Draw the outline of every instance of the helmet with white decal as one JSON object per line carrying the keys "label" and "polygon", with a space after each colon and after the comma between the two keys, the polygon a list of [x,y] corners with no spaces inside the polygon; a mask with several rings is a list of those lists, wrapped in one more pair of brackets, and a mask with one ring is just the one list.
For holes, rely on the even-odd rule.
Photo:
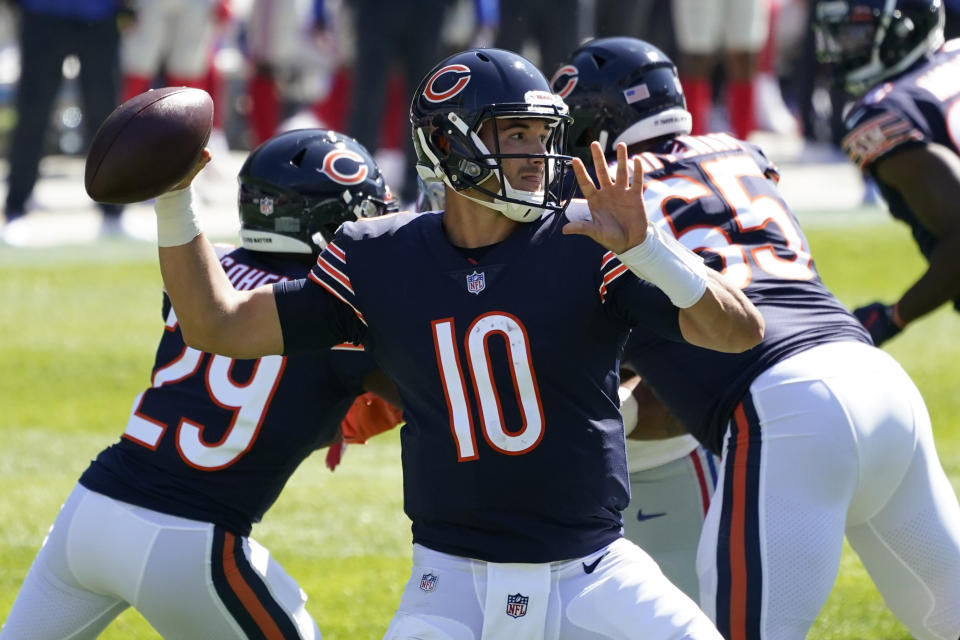
{"label": "helmet with white decal", "polygon": [[[416,90],[411,104],[410,115],[420,177],[427,182],[442,182],[462,195],[498,211],[510,219],[522,222],[536,220],[545,210],[560,210],[562,205],[555,196],[569,158],[562,154],[569,117],[564,101],[553,93],[545,77],[533,64],[520,55],[500,49],[475,49],[450,56],[429,72]],[[550,132],[545,144],[546,152],[541,154],[502,154],[496,135],[492,150],[481,139],[480,130],[483,123],[507,118],[536,118],[547,120]],[[512,186],[503,174],[503,158],[541,158],[545,166],[545,180],[538,191],[528,191]],[[472,189],[492,199],[488,201],[463,193]]]}
{"label": "helmet with white decal", "polygon": [[238,175],[239,188],[238,201],[243,247],[253,251],[318,255],[333,237],[338,227],[344,222],[397,210],[396,202],[371,155],[359,142],[343,134],[328,129],[302,129],[283,133],[263,143],[249,154]]}
{"label": "helmet with white decal", "polygon": [[628,37],[611,37],[589,41],[578,48],[552,78],[553,90],[567,102],[574,121],[570,135],[570,152],[592,165],[589,148],[592,141],[599,140],[605,154],[612,153],[620,142],[632,144],[671,134],[690,134],[692,123],[674,62],[658,48],[642,40]]}

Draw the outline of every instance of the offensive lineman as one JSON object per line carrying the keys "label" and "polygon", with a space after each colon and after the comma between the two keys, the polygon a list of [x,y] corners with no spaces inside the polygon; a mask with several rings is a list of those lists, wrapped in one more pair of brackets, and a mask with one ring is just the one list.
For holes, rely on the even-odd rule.
{"label": "offensive lineman", "polygon": [[[704,522],[697,555],[701,606],[726,638],[804,639],[835,583],[845,533],[893,612],[920,639],[955,639],[960,633],[960,506],[937,457],[926,407],[913,382],[891,357],[871,345],[863,327],[821,283],[800,226],[776,190],[778,172],[757,147],[724,134],[690,135],[690,118],[673,62],[651,44],[631,38],[607,38],[583,44],[554,79],[554,88],[567,99],[573,116],[572,151],[585,156],[590,139],[604,140],[609,155],[615,145],[627,144],[635,162],[644,167],[645,206],[655,227],[702,255],[706,262],[739,286],[764,315],[767,330],[760,345],[740,354],[724,354],[665,340],[642,327],[633,329],[623,359],[694,437],[722,459],[717,487]],[[699,507],[699,495],[689,493],[674,508]],[[610,170],[621,171],[624,158],[618,155]]]}
{"label": "offensive lineman", "polygon": [[[297,584],[248,533],[272,505],[296,467],[316,449],[337,444],[342,436],[355,442],[396,425],[400,414],[384,405],[375,424],[369,420],[385,402],[364,393],[368,388],[392,398],[395,394],[370,357],[351,345],[309,355],[236,360],[186,347],[175,312],[164,294],[164,333],[159,343],[150,387],[136,398],[123,437],[96,457],[67,499],[30,570],[0,635],[3,640],[79,640],[96,638],[126,607],[134,606],[164,638],[255,638],[320,639],[320,632],[304,606],[306,596]],[[239,173],[242,246],[211,262],[237,290],[302,277],[341,222],[391,211],[393,199],[369,153],[357,142],[337,132],[317,129],[287,132],[254,149]],[[360,419],[344,419],[354,402]]]}
{"label": "offensive lineman", "polygon": [[216,352],[248,357],[318,348],[346,341],[362,343],[398,387],[407,424],[401,432],[405,509],[413,523],[413,571],[386,638],[509,639],[626,638],[643,629],[644,638],[718,638],[717,632],[694,603],[666,580],[646,554],[621,537],[621,512],[627,497],[623,433],[617,401],[617,358],[630,326],[641,325],[666,338],[734,352],[752,347],[763,333],[761,318],[743,296],[692,254],[647,228],[640,188],[630,186],[625,172],[594,187],[580,164],[574,164],[591,209],[566,214],[550,195],[567,159],[559,155],[569,117],[542,74],[526,59],[499,49],[477,49],[453,55],[436,66],[421,83],[410,107],[421,176],[446,183],[445,212],[406,214],[345,224],[306,279],[240,293],[228,286],[189,209],[189,191],[171,192],[157,201],[161,270],[188,342]]}

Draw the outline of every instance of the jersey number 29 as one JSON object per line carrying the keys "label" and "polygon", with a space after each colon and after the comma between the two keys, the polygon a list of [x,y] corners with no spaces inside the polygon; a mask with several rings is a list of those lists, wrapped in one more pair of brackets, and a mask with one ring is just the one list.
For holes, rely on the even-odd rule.
{"label": "jersey number 29", "polygon": [[[153,388],[182,381],[192,376],[199,375],[202,368],[203,381],[212,402],[231,412],[230,423],[217,442],[208,442],[203,438],[204,426],[181,416],[175,430],[175,443],[178,453],[186,464],[198,469],[212,471],[229,466],[250,449],[256,439],[263,419],[287,361],[281,356],[266,356],[258,360],[249,379],[242,384],[234,381],[230,374],[235,360],[223,356],[208,354],[186,346],[180,356],[154,372],[152,384]],[[155,450],[170,425],[146,415],[140,410],[144,391],[136,399],[123,437]],[[178,322],[172,307],[166,320],[167,328],[173,330]]]}

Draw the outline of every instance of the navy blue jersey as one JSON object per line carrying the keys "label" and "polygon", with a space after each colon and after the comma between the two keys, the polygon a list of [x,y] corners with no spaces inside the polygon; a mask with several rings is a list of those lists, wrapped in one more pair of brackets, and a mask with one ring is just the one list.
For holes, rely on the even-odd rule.
{"label": "navy blue jersey", "polygon": [[[137,397],[121,441],[101,452],[79,480],[84,486],[117,499],[174,515],[213,523],[244,536],[274,502],[292,473],[311,452],[339,438],[339,426],[356,396],[364,392],[362,382],[376,367],[371,358],[352,345],[295,357],[270,356],[254,360],[235,360],[185,347],[170,300],[164,295],[165,330],[158,347],[150,387]],[[220,260],[235,288],[250,289],[262,284],[304,277],[306,265],[273,259],[265,263],[259,255],[239,248]]]}
{"label": "navy blue jersey", "polygon": [[349,339],[360,341],[398,387],[404,406],[405,425],[401,432],[405,506],[416,542],[443,552],[495,562],[545,562],[582,556],[619,537],[629,489],[622,426],[618,406],[618,359],[630,327],[639,324],[668,339],[679,340],[678,311],[660,290],[632,276],[611,253],[584,236],[563,236],[560,231],[572,213],[552,214],[521,227],[474,262],[449,243],[443,229],[441,212],[386,216],[344,224],[311,272],[309,282],[296,288],[278,287],[278,308],[288,352]]}
{"label": "navy blue jersey", "polygon": [[766,327],[763,342],[744,353],[727,354],[665,340],[641,328],[633,331],[625,349],[624,364],[642,375],[657,396],[708,449],[720,455],[723,435],[732,412],[756,376],[778,360],[822,343],[841,340],[871,342],[864,328],[822,284],[809,251],[809,245],[796,219],[776,190],[777,170],[758,148],[722,133],[702,136],[681,136],[640,155],[645,169],[645,203],[651,222],[672,233],[682,244],[700,254],[708,264],[741,289],[764,316]]}
{"label": "navy blue jersey", "polygon": [[[874,176],[893,216],[908,224],[920,251],[928,259],[938,239],[922,225],[899,192],[876,175],[875,162],[886,155],[916,144],[937,143],[960,155],[960,39],[948,42],[937,52],[890,81],[882,83],[863,96],[853,107],[845,119],[846,134],[842,142],[843,149],[857,165]],[[954,301],[954,307],[960,311],[960,298]]]}

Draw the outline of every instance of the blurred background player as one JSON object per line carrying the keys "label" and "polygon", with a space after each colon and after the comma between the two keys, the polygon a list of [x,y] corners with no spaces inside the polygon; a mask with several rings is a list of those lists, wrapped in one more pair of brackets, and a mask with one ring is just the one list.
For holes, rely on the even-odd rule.
{"label": "blurred background player", "polygon": [[[401,5],[394,3],[346,0],[338,4],[340,11],[332,11],[340,48],[339,65],[331,76],[329,89],[314,110],[322,122],[342,127],[353,134],[370,149],[391,185],[398,185],[401,204],[414,206],[418,185],[408,120],[409,103],[417,81],[437,57],[446,52],[477,46],[492,46],[499,22],[499,0],[447,0]],[[418,17],[418,29],[411,30],[402,18],[395,24],[400,9],[415,13],[418,9],[431,13],[421,21]],[[388,17],[374,24],[365,17],[381,6],[387,8],[379,13]],[[355,38],[356,24],[363,25],[362,38]],[[416,34],[433,33],[431,37],[411,40]],[[434,55],[423,61],[425,51],[435,51]]]}
{"label": "blurred background player", "polygon": [[676,43],[678,48],[681,77],[686,93],[689,110],[693,117],[693,132],[698,134],[710,131],[714,91],[713,80],[719,59],[723,70],[726,109],[730,130],[736,138],[744,139],[755,129],[754,100],[754,80],[757,72],[758,56],[768,38],[769,0],[673,0],[672,6]]}
{"label": "blurred background player", "polygon": [[520,2],[502,2],[500,20],[495,42],[497,47],[525,55],[547,74],[551,74],[559,67],[566,55],[578,42],[578,21],[580,1],[576,0],[524,0]]}
{"label": "blurred background player", "polygon": [[[339,3],[322,0],[253,0],[244,30],[246,53],[249,65],[248,80],[250,139],[253,146],[260,144],[282,128],[292,128],[287,124],[298,113],[308,120],[316,117],[307,115],[306,106],[317,100],[322,93],[341,90],[330,77],[340,62],[342,42],[357,36],[351,28],[348,36],[337,32],[346,28],[337,18]],[[343,130],[343,122],[326,120],[323,125]],[[375,148],[366,145],[372,154]]]}
{"label": "blurred background player", "polygon": [[[660,11],[663,7],[657,4],[663,0],[637,0],[627,3],[616,0],[593,0],[593,32],[596,37],[627,36],[638,37],[642,34],[649,39],[649,32],[654,27],[663,27],[665,18],[668,33],[659,32],[663,40],[672,41],[672,26],[669,22],[671,13]],[[571,48],[560,52],[561,60],[565,60]],[[547,71],[554,72],[555,68]]]}
{"label": "blurred background player", "polygon": [[838,78],[852,95],[861,96],[844,118],[843,149],[851,160],[876,181],[892,215],[909,226],[915,242],[928,263],[928,269],[893,304],[875,301],[854,311],[879,346],[899,333],[905,326],[951,301],[960,312],[960,123],[956,108],[960,94],[960,39],[944,43],[944,9],[941,0],[854,0],[818,3],[816,14],[817,49],[822,59],[833,64]]}
{"label": "blurred background player", "polygon": [[226,0],[137,0],[137,16],[122,37],[121,59],[123,76],[123,102],[155,86],[183,86],[205,89],[218,24],[229,16]]}
{"label": "blurred background player", "polygon": [[[375,154],[381,147],[385,113],[391,111],[402,116],[406,110],[395,111],[399,105],[407,105],[422,77],[442,54],[441,28],[451,0],[407,0],[403,3],[392,0],[351,0],[354,22],[362,36],[355,39],[355,55],[347,131]],[[413,204],[417,197],[416,155],[410,135],[403,135],[400,143],[405,159],[398,199],[405,204]],[[389,78],[398,73],[404,80],[388,95]],[[402,117],[393,121],[393,130],[406,129],[407,124]],[[417,16],[412,23],[409,16]]]}
{"label": "blurred background player", "polygon": [[[128,19],[132,13],[124,0],[78,0],[71,2],[56,0],[19,0],[19,22],[20,72],[15,99],[16,121],[9,149],[8,188],[5,205],[5,224],[0,230],[0,239],[11,245],[29,245],[35,233],[26,214],[29,201],[38,178],[40,161],[45,152],[45,141],[55,101],[64,78],[63,67],[66,58],[74,55],[79,62],[79,83],[85,145],[89,143],[101,123],[116,107],[119,95],[119,39],[118,22]],[[120,205],[99,204],[103,216],[101,234],[123,233]]]}
{"label": "blurred background player", "polygon": [[[122,102],[157,86],[185,86],[207,90],[215,104],[213,128],[207,146],[217,152],[227,152],[226,134],[223,129],[223,118],[227,105],[219,83],[220,78],[214,63],[215,50],[230,22],[230,0],[137,0],[136,20],[123,32],[121,40]],[[206,176],[213,176],[217,171],[208,171]],[[221,176],[228,180],[233,176]]]}
{"label": "blurred background player", "polygon": [[[393,389],[362,349],[349,344],[312,355],[235,360],[186,347],[168,297],[162,298],[164,324],[149,387],[136,398],[122,439],[99,454],[68,497],[29,572],[0,635],[5,640],[93,639],[126,608],[133,605],[164,638],[320,638],[319,630],[304,606],[306,595],[264,548],[249,536],[252,526],[269,509],[296,468],[313,451],[342,440],[357,442],[397,424],[400,414],[367,390],[394,397]],[[276,137],[252,152],[239,173],[239,203],[242,245],[219,258],[227,277],[238,289],[303,277],[340,223],[389,211],[393,200],[368,152],[352,139],[329,130],[298,130]]]}
{"label": "blurred background player", "polygon": [[[821,283],[798,222],[775,188],[780,174],[758,147],[723,134],[690,136],[691,120],[673,62],[650,44],[627,37],[588,42],[574,53],[553,85],[572,107],[571,152],[584,158],[589,140],[605,141],[607,153],[622,142],[642,161],[646,211],[652,224],[698,254],[743,290],[765,316],[766,330],[761,344],[740,354],[723,354],[665,340],[640,326],[631,330],[622,361],[706,449],[722,457],[718,484],[703,526],[697,557],[701,606],[726,638],[804,639],[834,585],[846,534],[893,613],[919,638],[955,638],[960,629],[960,505],[939,462],[924,401],[908,376],[889,355],[871,345],[865,329]],[[687,487],[687,502],[699,506],[701,497]],[[644,501],[644,488],[632,498]],[[659,410],[654,402],[636,403]],[[643,501],[633,509],[649,510]]]}

